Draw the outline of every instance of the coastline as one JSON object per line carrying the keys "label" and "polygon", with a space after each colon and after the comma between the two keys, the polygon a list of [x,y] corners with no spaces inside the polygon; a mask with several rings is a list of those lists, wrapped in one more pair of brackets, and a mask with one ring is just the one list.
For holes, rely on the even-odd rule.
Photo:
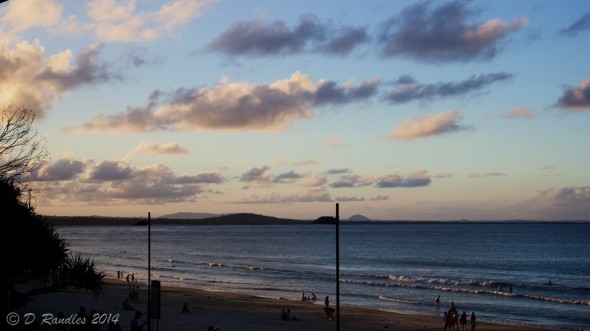
{"label": "coastline", "polygon": [[[314,302],[286,299],[276,299],[229,292],[215,292],[192,288],[161,286],[161,318],[158,322],[160,330],[207,330],[209,326],[220,326],[221,330],[333,330],[337,327],[335,322],[327,321],[322,299]],[[88,314],[94,309],[101,316],[107,318],[118,314],[122,330],[128,330],[134,311],[123,309],[122,303],[127,296],[129,288],[125,281],[107,278],[102,294],[96,297],[90,292],[64,292],[52,293],[35,296],[29,304],[15,311],[21,316],[31,312],[40,320],[42,314],[52,314],[56,316],[60,311],[67,317],[77,314],[81,306],[85,307]],[[342,330],[443,330],[442,317],[417,314],[406,314],[375,309],[341,305],[340,324]],[[538,331],[557,330],[547,328],[493,323],[478,321],[476,330],[509,330],[522,331],[527,330]],[[139,301],[131,300],[131,306],[144,312],[141,321],[145,320],[147,304],[147,290],[145,284],[140,284]],[[297,316],[298,320],[281,321],[281,310],[290,308],[292,316]],[[182,307],[186,301],[192,314],[182,313]]]}

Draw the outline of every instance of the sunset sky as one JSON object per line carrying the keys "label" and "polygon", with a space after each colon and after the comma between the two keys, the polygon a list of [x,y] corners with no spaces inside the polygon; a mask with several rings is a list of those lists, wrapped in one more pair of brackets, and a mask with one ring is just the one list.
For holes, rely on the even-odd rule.
{"label": "sunset sky", "polygon": [[557,220],[590,218],[590,1],[575,1],[268,1],[97,0],[91,1],[13,0],[0,4],[0,104],[30,107],[37,111],[36,128],[46,139],[51,158],[32,178],[38,183],[33,199],[38,212],[48,215],[146,216],[148,211],[155,216],[182,211],[220,213],[251,212],[280,217],[311,219],[334,213],[334,203],[339,202],[343,219],[356,214],[383,220],[524,219]]}

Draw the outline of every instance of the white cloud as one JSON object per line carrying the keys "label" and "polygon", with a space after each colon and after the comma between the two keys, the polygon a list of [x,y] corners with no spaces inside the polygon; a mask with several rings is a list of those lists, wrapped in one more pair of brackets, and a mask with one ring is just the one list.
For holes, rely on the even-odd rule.
{"label": "white cloud", "polygon": [[89,46],[72,61],[73,55],[71,50],[67,50],[45,57],[45,48],[37,41],[33,43],[22,41],[13,46],[0,45],[0,103],[6,105],[14,104],[29,108],[35,109],[38,116],[42,118],[47,110],[69,92],[82,86],[95,85],[120,78],[117,74],[113,73],[109,65],[99,60],[102,45],[97,44]]}
{"label": "white cloud", "polygon": [[234,203],[249,204],[280,203],[312,202],[330,202],[332,201],[329,194],[322,189],[316,189],[312,190],[299,191],[287,194],[282,194],[275,192],[268,193],[260,195],[252,195],[242,198]]}
{"label": "white cloud", "polygon": [[535,116],[528,108],[524,107],[519,107],[511,110],[501,115],[500,114],[500,118],[507,119],[513,119],[517,118],[524,119],[533,119],[536,117]]}
{"label": "white cloud", "polygon": [[153,11],[136,9],[136,0],[125,0],[121,1],[109,0],[96,0],[88,4],[87,14],[92,21],[91,26],[99,40],[110,42],[150,41],[174,34],[176,29],[185,25],[195,18],[201,15],[204,10],[213,1],[183,0],[171,0],[158,9]]}
{"label": "white cloud", "polygon": [[[97,115],[89,122],[68,128],[76,132],[117,131],[149,131],[161,129],[176,130],[220,129],[229,130],[259,130],[280,131],[286,129],[296,120],[311,119],[314,115],[314,108],[319,102],[323,105],[333,103],[352,102],[358,99],[370,97],[371,95],[354,93],[355,86],[333,87],[333,82],[322,80],[314,84],[308,76],[297,71],[287,79],[279,80],[269,84],[232,83],[225,77],[212,88],[179,88],[165,95],[159,91],[152,92],[146,105],[128,108],[127,112],[110,115]],[[327,85],[331,86],[328,90],[335,91],[332,96],[322,88]],[[165,96],[167,101],[161,102]]]}
{"label": "white cloud", "polygon": [[166,144],[154,143],[142,142],[132,150],[131,153],[138,154],[156,155],[163,154],[184,154],[189,153],[188,149],[180,145],[176,142],[170,142]]}
{"label": "white cloud", "polygon": [[407,119],[398,125],[396,127],[393,133],[391,133],[388,137],[392,139],[405,140],[410,140],[435,136],[447,133],[468,130],[469,128],[458,123],[464,117],[461,111],[447,111],[434,115],[424,115],[414,120],[412,119]]}
{"label": "white cloud", "polygon": [[340,139],[341,138],[336,137],[332,137],[324,141],[319,145],[323,147],[336,148],[345,146],[344,142]]}

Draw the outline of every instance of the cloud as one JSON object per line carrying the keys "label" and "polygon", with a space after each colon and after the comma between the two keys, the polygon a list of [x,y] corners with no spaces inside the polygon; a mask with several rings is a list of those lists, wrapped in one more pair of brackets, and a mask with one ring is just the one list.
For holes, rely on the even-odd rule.
{"label": "cloud", "polygon": [[305,178],[302,180],[301,185],[307,187],[321,187],[327,184],[327,178],[325,175],[314,173],[316,172],[309,172],[305,174]]}
{"label": "cloud", "polygon": [[447,111],[434,115],[424,115],[414,120],[412,119],[407,119],[400,123],[388,137],[391,139],[404,140],[406,141],[421,138],[425,138],[444,134],[454,132],[469,130],[469,126],[459,124],[459,121],[464,117],[461,111]]}
{"label": "cloud", "polygon": [[335,198],[335,201],[342,202],[358,202],[365,201],[365,198],[361,197],[353,196],[341,196]]}
{"label": "cloud", "polygon": [[144,167],[135,167],[128,165],[128,161],[114,160],[104,160],[88,170],[84,169],[91,163],[66,159],[62,159],[52,164],[42,167],[34,180],[41,182],[42,190],[41,199],[49,202],[54,201],[61,203],[90,204],[110,204],[135,202],[153,204],[160,204],[169,202],[194,201],[198,194],[207,192],[206,185],[224,183],[225,179],[223,175],[217,171],[200,173],[195,175],[176,175],[168,166],[157,164]]}
{"label": "cloud", "polygon": [[275,192],[273,192],[261,195],[251,195],[234,202],[241,204],[255,204],[278,203],[286,203],[309,202],[331,202],[330,194],[321,189],[316,190],[308,190],[295,192],[288,194],[282,194]]}
{"label": "cloud", "polygon": [[351,86],[338,86],[336,82],[330,81],[322,81],[319,83],[314,95],[314,104],[319,106],[324,104],[333,105],[339,105],[353,102],[357,100],[367,99],[377,93],[377,89],[380,84],[380,80],[376,78],[369,81],[365,81],[357,87]]}
{"label": "cloud", "polygon": [[259,168],[255,167],[242,174],[239,179],[239,181],[249,183],[254,183],[260,185],[268,185],[272,181],[271,176],[266,172],[271,169],[267,166],[263,166]]}
{"label": "cloud", "polygon": [[438,174],[433,174],[432,177],[435,178],[449,178],[454,176],[454,174],[450,173],[436,173]]}
{"label": "cloud", "polygon": [[499,116],[499,118],[506,119],[515,119],[519,118],[522,119],[534,119],[535,117],[534,115],[528,108],[524,107],[518,107],[520,108],[515,108]]}
{"label": "cloud", "polygon": [[222,174],[217,171],[212,172],[205,172],[192,176],[179,176],[175,178],[172,182],[176,184],[220,184],[225,182],[225,178]]}
{"label": "cloud", "polygon": [[95,85],[119,79],[119,75],[113,72],[110,64],[100,61],[100,54],[103,46],[99,44],[89,46],[76,57],[74,65],[72,62],[73,53],[69,49],[45,58],[45,48],[37,41],[33,43],[22,41],[13,46],[0,45],[0,104],[16,104],[35,109],[39,117],[43,118],[47,110],[60,100],[63,96],[77,88]]}
{"label": "cloud", "polygon": [[174,130],[220,129],[229,130],[268,130],[273,131],[284,130],[297,120],[313,118],[315,106],[330,104],[339,104],[343,101],[341,97],[328,98],[320,93],[324,85],[331,85],[330,90],[340,90],[347,102],[352,102],[369,97],[370,93],[358,92],[368,82],[363,83],[358,87],[349,85],[345,87],[334,87],[332,82],[324,80],[314,84],[308,75],[304,75],[297,71],[287,79],[268,84],[230,83],[226,77],[213,88],[180,88],[168,93],[157,91],[152,92],[146,105],[128,108],[127,112],[110,115],[97,115],[89,122],[71,127],[66,130],[78,132],[113,131],[149,131],[161,129]]}
{"label": "cloud", "polygon": [[300,17],[299,23],[291,28],[282,20],[269,21],[259,20],[244,22],[239,22],[233,25],[211,42],[207,48],[211,51],[215,51],[234,56],[244,55],[255,56],[269,56],[290,55],[302,52],[317,52],[325,54],[342,56],[348,54],[359,45],[370,41],[365,27],[355,27],[347,26],[337,27],[329,23],[321,23],[316,16],[309,14]]}
{"label": "cloud", "polygon": [[406,8],[398,16],[386,21],[381,24],[381,34],[379,39],[382,49],[382,54],[387,57],[400,56],[407,56],[419,60],[429,62],[462,62],[491,59],[497,55],[502,49],[500,42],[510,34],[527,25],[529,21],[525,18],[516,18],[511,22],[505,22],[498,18],[489,20],[478,24],[470,24],[475,13],[467,7],[469,3],[461,1],[453,1],[434,7],[431,2],[424,2]]}
{"label": "cloud", "polygon": [[303,178],[303,176],[293,171],[289,171],[278,175],[274,177],[272,181],[275,183],[291,183],[299,179]]}
{"label": "cloud", "polygon": [[350,169],[346,168],[340,168],[336,169],[330,169],[325,172],[325,174],[330,175],[342,174],[349,173],[350,171]]}
{"label": "cloud", "polygon": [[321,142],[320,146],[325,147],[332,148],[336,148],[345,146],[344,142],[339,138],[335,137],[332,137],[328,139],[322,142]]}
{"label": "cloud", "polygon": [[85,171],[86,165],[84,162],[70,159],[61,159],[57,161],[52,163],[47,163],[44,165],[34,173],[32,175],[30,179],[32,181],[56,181],[69,180],[73,179]]}
{"label": "cloud", "polygon": [[154,143],[142,142],[132,150],[131,153],[136,154],[156,155],[165,154],[185,154],[189,153],[188,149],[179,145],[177,142],[170,142],[166,144]]}
{"label": "cloud", "polygon": [[417,83],[415,79],[406,75],[397,80],[395,88],[383,96],[383,98],[393,104],[407,103],[415,100],[428,101],[439,98],[452,97],[468,94],[485,88],[494,83],[505,81],[512,79],[513,75],[508,73],[500,72],[497,73],[473,75],[464,80],[456,82],[441,82],[433,84],[423,84]]}
{"label": "cloud", "polygon": [[506,177],[507,175],[503,173],[497,172],[489,172],[485,173],[472,173],[467,176],[470,178],[474,178],[493,177]]}
{"label": "cloud", "polygon": [[187,24],[195,18],[201,15],[205,8],[209,6],[212,1],[197,1],[171,0],[156,10],[136,10],[136,0],[127,0],[119,2],[112,0],[95,0],[87,4],[87,14],[92,22],[90,26],[94,31],[97,39],[107,42],[126,42],[151,41],[171,35],[179,28]]}
{"label": "cloud", "polygon": [[350,188],[370,185],[375,181],[374,177],[370,176],[361,176],[353,174],[344,175],[340,176],[338,180],[328,185],[333,188]]}
{"label": "cloud", "polygon": [[383,177],[379,179],[376,183],[376,187],[381,188],[392,188],[403,187],[407,188],[412,187],[418,187],[427,186],[431,183],[431,179],[429,174],[424,170],[420,170],[407,174],[406,176],[402,176],[398,173],[393,173]]}
{"label": "cloud", "polygon": [[590,110],[590,78],[581,82],[579,86],[575,88],[565,88],[563,95],[559,99],[557,103],[558,106],[567,111],[574,112],[585,110]]}
{"label": "cloud", "polygon": [[121,161],[108,160],[102,162],[93,169],[90,175],[90,180],[103,181],[115,181],[128,179],[132,178],[133,174],[132,168]]}
{"label": "cloud", "polygon": [[590,220],[590,186],[567,186],[560,188],[556,188],[550,187],[537,191],[533,197],[521,204],[520,208],[529,209],[533,212],[538,212],[540,218],[549,219]]}
{"label": "cloud", "polygon": [[571,36],[575,36],[579,33],[586,30],[590,30],[590,12],[586,12],[575,22],[567,28],[560,31],[562,34],[566,34]]}
{"label": "cloud", "polygon": [[29,0],[25,1],[10,1],[8,4],[3,16],[1,17],[2,25],[6,25],[10,26],[10,30],[14,32],[21,32],[36,27],[52,28],[59,24],[62,18],[63,5],[59,1],[53,0]]}

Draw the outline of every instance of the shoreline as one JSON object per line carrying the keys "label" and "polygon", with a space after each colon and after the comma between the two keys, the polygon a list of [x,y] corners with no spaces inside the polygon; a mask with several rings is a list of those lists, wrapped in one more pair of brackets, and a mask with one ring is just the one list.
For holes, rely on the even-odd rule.
{"label": "shoreline", "polygon": [[[193,288],[176,287],[163,285],[161,289],[161,318],[158,322],[160,330],[207,330],[209,326],[219,326],[223,330],[333,330],[337,327],[335,322],[327,321],[322,299],[315,302],[286,299],[278,299],[231,292],[211,291]],[[15,311],[22,316],[28,313],[36,314],[38,321],[43,313],[56,315],[61,311],[66,317],[79,313],[81,305],[85,307],[88,314],[94,309],[103,319],[118,315],[123,330],[128,330],[134,311],[124,309],[122,304],[129,291],[129,287],[126,282],[110,278],[105,280],[102,294],[96,297],[90,292],[59,292],[35,296],[29,304]],[[341,305],[340,324],[342,330],[443,330],[442,317],[423,314],[394,312],[377,309],[345,305]],[[549,328],[478,321],[476,330],[508,330],[520,331],[529,330],[536,331],[559,330]],[[145,320],[147,309],[147,290],[145,284],[139,284],[139,301],[131,300],[130,304],[144,313],[141,321]],[[291,316],[296,316],[298,320],[281,321],[281,309],[291,309]],[[191,314],[182,313],[183,303],[187,303]],[[466,330],[470,330],[469,320]]]}

